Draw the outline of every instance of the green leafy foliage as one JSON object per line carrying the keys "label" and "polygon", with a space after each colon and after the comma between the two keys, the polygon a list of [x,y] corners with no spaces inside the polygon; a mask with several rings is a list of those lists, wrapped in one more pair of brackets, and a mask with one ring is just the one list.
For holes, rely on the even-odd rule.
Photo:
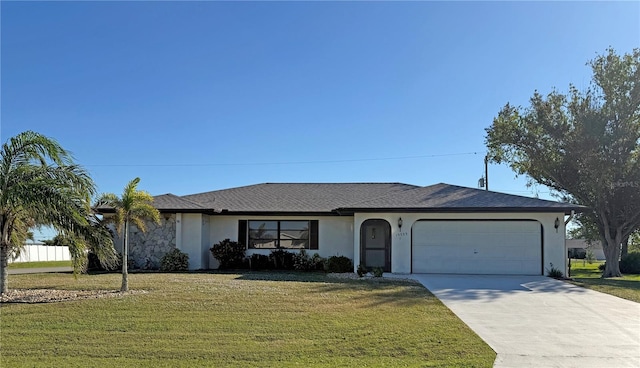
{"label": "green leafy foliage", "polygon": [[295,263],[294,254],[285,250],[281,249],[277,249],[272,251],[269,256],[270,260],[274,264],[274,269],[283,270],[291,270],[295,269]]}
{"label": "green leafy foliage", "polygon": [[[30,229],[34,226],[50,225],[70,240],[70,251],[73,257],[74,272],[82,271],[86,264],[86,250],[93,248],[97,255],[115,257],[112,240],[101,226],[91,209],[90,197],[95,194],[95,185],[85,169],[74,163],[71,155],[53,139],[31,131],[26,131],[11,138],[2,146],[0,160],[0,295],[8,291],[8,280],[7,265],[9,256],[15,253],[29,235]],[[111,260],[101,259],[107,264]]]}
{"label": "green leafy foliage", "polygon": [[247,263],[245,255],[246,251],[246,247],[242,244],[231,240],[227,238],[214,245],[210,250],[214,258],[215,258],[219,261],[221,269],[237,269],[246,267]]}
{"label": "green leafy foliage", "polygon": [[250,257],[249,262],[251,271],[252,270],[270,270],[274,268],[274,266],[270,259],[268,255],[258,254],[254,254]]}
{"label": "green leafy foliage", "polygon": [[564,276],[563,272],[559,269],[553,266],[553,263],[550,263],[550,268],[547,269],[547,276],[550,277],[554,278],[559,279],[563,278]]}
{"label": "green leafy foliage", "polygon": [[[567,95],[554,91],[545,96],[535,91],[530,100],[530,106],[526,108],[505,105],[487,130],[486,141],[489,158],[496,163],[506,162],[519,175],[528,175],[531,184],[541,184],[550,188],[566,201],[586,206],[583,237],[603,239],[603,248],[607,262],[603,277],[616,277],[621,275],[619,270],[620,244],[640,226],[640,49],[634,49],[631,54],[618,55],[611,48],[588,63],[593,70],[592,85],[583,93],[571,84]],[[589,223],[595,225],[595,230],[589,227]]]}
{"label": "green leafy foliage", "polygon": [[160,269],[162,271],[169,272],[180,271],[184,271],[188,270],[189,263],[189,259],[188,254],[181,252],[179,249],[175,248],[165,254],[161,260]]}
{"label": "green leafy foliage", "polygon": [[376,267],[372,269],[372,273],[374,277],[382,277],[383,275],[383,269],[380,267]]}
{"label": "green leafy foliage", "polygon": [[631,252],[621,258],[620,265],[620,269],[622,273],[629,274],[640,274],[640,252]]}
{"label": "green leafy foliage", "polygon": [[352,260],[345,256],[330,256],[327,261],[327,272],[334,273],[353,273],[353,265]]}
{"label": "green leafy foliage", "polygon": [[358,265],[356,272],[359,277],[364,277],[368,272],[367,268],[362,264]]}
{"label": "green leafy foliage", "polygon": [[318,253],[314,253],[313,256],[309,256],[305,249],[301,249],[298,253],[293,255],[294,261],[294,269],[301,271],[320,271],[324,270],[325,259],[321,257]]}
{"label": "green leafy foliage", "polygon": [[140,231],[146,232],[146,226],[145,221],[150,220],[158,224],[160,223],[160,213],[153,205],[153,197],[147,192],[137,188],[141,178],[136,177],[126,185],[121,196],[118,196],[112,193],[106,193],[100,196],[96,203],[95,207],[105,207],[115,211],[115,216],[107,218],[115,223],[117,230],[123,239],[123,257],[128,262],[122,262],[122,278],[121,291],[128,291],[129,245],[129,228],[130,224],[134,224]]}

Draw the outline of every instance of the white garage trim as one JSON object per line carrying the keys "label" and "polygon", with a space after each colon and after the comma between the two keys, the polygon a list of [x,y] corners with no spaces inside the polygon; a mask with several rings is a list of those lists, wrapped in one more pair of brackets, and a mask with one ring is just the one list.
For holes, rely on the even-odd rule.
{"label": "white garage trim", "polygon": [[417,220],[412,227],[411,254],[411,273],[483,274],[539,275],[543,274],[543,232],[541,223],[536,220],[496,219],[489,220],[477,219],[441,220]]}

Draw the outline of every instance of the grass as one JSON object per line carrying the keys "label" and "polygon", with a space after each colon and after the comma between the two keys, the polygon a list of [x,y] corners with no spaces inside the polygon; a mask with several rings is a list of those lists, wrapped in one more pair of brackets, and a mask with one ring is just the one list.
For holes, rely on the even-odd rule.
{"label": "grass", "polygon": [[72,267],[72,261],[42,261],[40,262],[28,262],[10,263],[8,266],[9,269],[38,268],[59,267]]}
{"label": "grass", "polygon": [[[143,273],[130,275],[130,286],[135,289],[145,289],[147,293],[114,298],[92,299],[50,304],[2,304],[0,366],[23,367],[53,366],[76,367],[191,367],[195,366],[290,367],[408,367],[492,367],[496,354],[474,333],[437,299],[419,284],[399,281],[339,280],[328,278],[323,274],[281,273],[256,273],[237,274],[199,274],[189,273],[175,274]],[[11,275],[10,288],[115,289],[120,285],[120,274],[81,275],[77,280],[66,274],[40,274],[36,275]]]}
{"label": "grass", "polygon": [[571,278],[573,278],[573,283],[580,286],[619,297],[625,299],[640,303],[640,275],[625,275],[619,278],[601,278],[602,273],[598,268],[599,264],[603,263],[598,261],[591,264],[585,263],[581,260],[571,260]]}

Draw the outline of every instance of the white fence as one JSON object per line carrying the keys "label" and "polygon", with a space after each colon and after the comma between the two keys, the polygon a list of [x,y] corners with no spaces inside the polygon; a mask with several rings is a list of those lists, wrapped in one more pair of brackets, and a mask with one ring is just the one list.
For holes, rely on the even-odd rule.
{"label": "white fence", "polygon": [[27,245],[26,245],[25,245],[19,257],[12,261],[13,263],[26,262],[53,261],[66,261],[71,259],[68,247],[64,246]]}

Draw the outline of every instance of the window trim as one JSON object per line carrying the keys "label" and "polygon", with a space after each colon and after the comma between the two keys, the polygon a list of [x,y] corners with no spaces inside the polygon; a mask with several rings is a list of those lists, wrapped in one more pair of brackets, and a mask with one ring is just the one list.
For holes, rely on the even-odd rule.
{"label": "window trim", "polygon": [[[238,225],[238,242],[244,245],[246,249],[258,249],[274,250],[278,249],[289,250],[298,250],[302,249],[309,250],[317,250],[319,247],[318,237],[319,221],[317,220],[301,219],[252,219],[250,220],[239,220]],[[277,222],[277,237],[278,247],[272,248],[253,248],[249,246],[250,242],[249,239],[250,231],[249,222],[251,221],[273,221]],[[280,234],[281,227],[280,223],[288,221],[304,221],[308,222],[309,233],[308,238],[307,247],[303,248],[287,248],[279,247],[279,243],[281,239],[281,232]]]}

